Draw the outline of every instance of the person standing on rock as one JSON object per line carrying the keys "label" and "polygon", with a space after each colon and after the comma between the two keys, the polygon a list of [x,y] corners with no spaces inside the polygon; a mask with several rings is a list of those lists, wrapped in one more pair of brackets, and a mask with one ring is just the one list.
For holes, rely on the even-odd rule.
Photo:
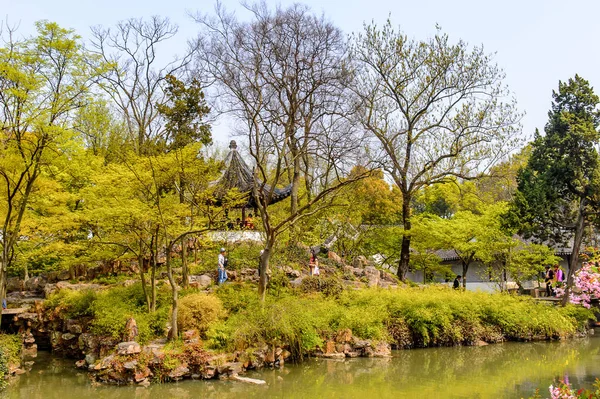
{"label": "person standing on rock", "polygon": [[220,253],[218,256],[218,284],[220,285],[224,283],[227,279],[226,267],[229,260],[225,257],[226,253],[225,248],[221,248]]}

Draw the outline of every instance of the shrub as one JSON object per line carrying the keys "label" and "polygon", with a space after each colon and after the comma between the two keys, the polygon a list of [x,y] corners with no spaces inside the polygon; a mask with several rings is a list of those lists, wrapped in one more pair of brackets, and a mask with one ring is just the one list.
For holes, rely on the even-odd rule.
{"label": "shrub", "polygon": [[179,301],[178,316],[177,321],[179,331],[185,331],[191,329],[195,329],[203,336],[206,332],[211,324],[224,317],[225,313],[221,300],[218,297],[201,293],[187,295]]}
{"label": "shrub", "polygon": [[0,334],[0,389],[6,388],[6,378],[9,372],[9,365],[20,365],[22,343],[20,337],[17,335]]}
{"label": "shrub", "polygon": [[99,335],[109,335],[116,339],[122,338],[127,320],[132,317],[136,320],[139,335],[138,339],[141,344],[158,335],[163,335],[169,313],[170,304],[168,287],[157,288],[157,307],[155,312],[148,313],[144,295],[140,283],[125,287],[117,287],[98,293],[97,299],[92,303],[93,317],[91,324],[92,332]]}
{"label": "shrub", "polygon": [[312,276],[308,276],[303,279],[300,286],[300,290],[305,293],[310,293],[319,292],[323,294],[328,297],[337,297],[341,294],[344,289],[343,283],[338,279],[334,277]]}
{"label": "shrub", "polygon": [[62,289],[48,297],[48,299],[43,303],[46,308],[62,314],[67,318],[75,318],[93,316],[92,305],[97,297],[97,293],[92,290],[74,291],[66,289]]}
{"label": "shrub", "polygon": [[261,306],[258,297],[257,290],[248,284],[234,283],[220,285],[215,292],[216,296],[220,299],[225,309],[231,314],[247,309],[255,309]]}

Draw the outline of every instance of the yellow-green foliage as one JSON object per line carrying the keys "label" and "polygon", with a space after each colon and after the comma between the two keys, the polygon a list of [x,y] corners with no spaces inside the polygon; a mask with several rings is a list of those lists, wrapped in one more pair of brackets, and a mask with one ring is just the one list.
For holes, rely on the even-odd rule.
{"label": "yellow-green foliage", "polygon": [[20,337],[17,335],[0,334],[0,389],[3,389],[6,385],[5,376],[9,373],[9,364],[19,365],[21,358],[20,359],[22,345]]}
{"label": "yellow-green foliage", "polygon": [[163,336],[170,307],[168,288],[157,289],[157,308],[155,312],[148,313],[144,295],[140,283],[125,287],[116,287],[100,291],[79,291],[61,290],[49,297],[45,303],[45,308],[53,310],[64,318],[90,317],[90,330],[95,334],[111,336],[116,339],[122,338],[127,320],[132,317],[136,320],[139,334],[138,341],[144,343],[156,336]]}
{"label": "yellow-green foliage", "polygon": [[180,298],[177,319],[179,331],[184,331],[192,329],[196,329],[200,334],[204,334],[211,324],[225,316],[225,311],[221,301],[218,297],[201,293],[196,293]]}
{"label": "yellow-green foliage", "polygon": [[[536,302],[529,298],[498,294],[477,293],[452,290],[445,287],[428,287],[391,290],[369,289],[342,292],[338,298],[315,294],[268,299],[263,308],[250,300],[247,307],[236,302],[230,317],[224,322],[213,325],[207,334],[213,347],[223,349],[244,349],[260,343],[275,344],[289,344],[297,357],[321,346],[325,338],[331,337],[339,330],[349,328],[355,336],[366,339],[383,340],[394,343],[400,347],[423,347],[427,346],[472,344],[480,340],[491,342],[502,340],[527,340],[539,338],[555,339],[570,336],[586,326],[593,313],[581,307],[568,306],[564,308]],[[245,290],[240,288],[238,292],[244,296]]]}

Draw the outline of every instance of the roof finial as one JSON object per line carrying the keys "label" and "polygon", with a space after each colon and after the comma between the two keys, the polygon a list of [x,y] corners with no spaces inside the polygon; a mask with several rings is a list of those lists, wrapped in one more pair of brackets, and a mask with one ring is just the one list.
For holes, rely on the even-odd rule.
{"label": "roof finial", "polygon": [[237,149],[237,145],[235,140],[231,140],[230,143],[229,147],[231,150],[235,150]]}

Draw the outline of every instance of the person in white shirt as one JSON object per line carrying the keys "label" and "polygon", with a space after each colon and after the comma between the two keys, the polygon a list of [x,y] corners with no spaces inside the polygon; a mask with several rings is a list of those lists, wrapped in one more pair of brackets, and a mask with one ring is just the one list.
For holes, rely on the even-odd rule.
{"label": "person in white shirt", "polygon": [[226,257],[225,258],[226,253],[225,248],[221,248],[220,253],[218,256],[218,284],[220,285],[226,281],[227,279],[226,267],[228,261]]}

